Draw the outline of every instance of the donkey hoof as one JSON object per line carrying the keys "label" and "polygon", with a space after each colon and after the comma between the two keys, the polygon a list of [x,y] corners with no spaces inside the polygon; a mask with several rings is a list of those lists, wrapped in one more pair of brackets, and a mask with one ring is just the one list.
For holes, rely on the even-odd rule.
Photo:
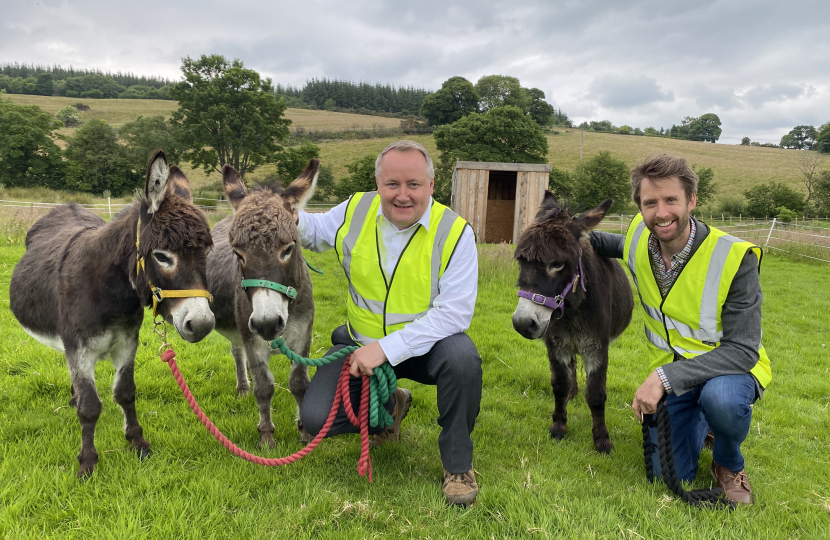
{"label": "donkey hoof", "polygon": [[550,427],[550,438],[558,440],[556,441],[561,441],[564,437],[566,433],[566,427],[562,425],[555,424]]}
{"label": "donkey hoof", "polygon": [[301,442],[305,443],[309,443],[314,440],[314,437],[303,428],[301,428],[300,431],[300,438]]}
{"label": "donkey hoof", "polygon": [[73,408],[77,408],[77,398],[78,397],[74,396],[69,400],[69,406]]}
{"label": "donkey hoof", "polygon": [[599,452],[605,454],[610,454],[614,446],[612,442],[608,439],[603,439],[605,440],[595,441],[595,449]]}
{"label": "donkey hoof", "polygon": [[250,386],[248,385],[238,385],[236,389],[237,393],[239,397],[244,397],[248,395],[250,391]]}
{"label": "donkey hoof", "polygon": [[150,457],[152,453],[150,448],[148,447],[140,447],[136,449],[139,459],[142,462],[146,460]]}
{"label": "donkey hoof", "polygon": [[263,433],[261,436],[261,440],[259,444],[259,448],[267,448],[271,449],[275,448],[276,444],[272,433]]}
{"label": "donkey hoof", "polygon": [[83,481],[88,479],[92,477],[94,466],[90,465],[88,466],[82,466],[77,474],[78,481]]}

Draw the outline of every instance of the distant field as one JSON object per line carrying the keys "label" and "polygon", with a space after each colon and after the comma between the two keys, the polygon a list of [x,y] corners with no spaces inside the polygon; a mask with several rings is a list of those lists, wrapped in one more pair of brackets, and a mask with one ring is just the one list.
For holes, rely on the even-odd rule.
{"label": "distant field", "polygon": [[[609,150],[613,156],[632,166],[650,154],[665,152],[685,157],[690,163],[713,168],[718,189],[716,199],[729,195],[740,195],[745,190],[755,185],[772,181],[782,182],[802,192],[804,188],[796,176],[798,168],[798,151],[724,144],[716,144],[639,136],[628,136],[586,132],[584,136],[583,159],[587,159],[603,150]],[[37,105],[52,114],[66,105],[81,101],[89,105],[92,110],[81,113],[82,121],[100,117],[117,128],[140,115],[170,115],[177,106],[177,102],[161,100],[104,100],[18,95],[8,95],[16,103]],[[399,119],[302,109],[287,109],[286,116],[293,121],[293,126],[313,130],[330,130],[369,129],[374,126],[395,127],[399,125]],[[367,154],[377,155],[394,137],[377,139],[341,140],[320,143],[322,164],[331,165],[336,179],[348,175],[345,165]],[[548,136],[550,164],[560,169],[573,170],[579,163],[581,131],[569,129]],[[218,174],[207,175],[182,164],[195,189],[221,180]],[[410,136],[420,142],[437,158],[438,154],[432,135]],[[273,168],[267,167],[253,173],[253,177],[261,177],[273,172]],[[67,129],[61,133],[70,134],[75,130]]]}

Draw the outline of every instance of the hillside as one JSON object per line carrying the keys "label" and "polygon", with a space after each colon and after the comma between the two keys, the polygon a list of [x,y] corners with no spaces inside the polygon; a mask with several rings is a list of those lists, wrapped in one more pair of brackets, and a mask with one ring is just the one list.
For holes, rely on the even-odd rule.
{"label": "hillside", "polygon": [[[690,163],[713,168],[718,189],[716,199],[729,195],[739,195],[745,190],[755,185],[772,181],[782,182],[804,193],[804,187],[797,178],[799,151],[725,144],[716,144],[670,139],[586,132],[584,136],[583,159],[587,159],[602,150],[609,150],[613,156],[632,166],[650,154],[665,152],[685,157]],[[160,100],[99,100],[21,95],[7,95],[14,103],[38,105],[46,111],[52,113],[67,105],[81,101],[91,106],[90,110],[81,113],[81,119],[100,118],[117,127],[141,115],[169,115],[177,106],[176,102]],[[377,125],[392,129],[400,124],[398,119],[306,109],[286,109],[286,116],[293,121],[293,126],[313,130],[330,130],[367,129]],[[374,139],[342,140],[320,143],[322,163],[332,166],[336,179],[347,175],[346,164],[367,154],[376,154],[395,137]],[[548,136],[550,164],[561,169],[572,170],[579,164],[580,144],[580,130],[567,129]],[[185,166],[192,183],[197,187],[220,180],[218,175],[207,176],[203,172],[192,170]],[[431,135],[409,136],[422,143],[437,158],[438,153]],[[269,173],[271,169],[264,169],[253,174],[262,175]],[[65,134],[71,134],[72,129],[60,130]]]}

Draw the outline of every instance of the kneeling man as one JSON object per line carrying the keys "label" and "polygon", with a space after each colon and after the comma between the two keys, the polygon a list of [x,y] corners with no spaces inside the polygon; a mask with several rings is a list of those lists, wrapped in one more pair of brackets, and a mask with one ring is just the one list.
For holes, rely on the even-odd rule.
{"label": "kneeling man", "polygon": [[[360,404],[361,375],[371,375],[375,368],[388,361],[399,378],[437,386],[438,425],[442,428],[438,442],[444,470],[444,495],[450,503],[465,506],[475,501],[478,491],[472,465],[473,444],[470,436],[479,411],[482,387],[481,359],[471,339],[464,333],[472,319],[477,291],[478,265],[474,233],[464,220],[443,205],[433,200],[434,168],[427,150],[417,142],[402,140],[389,144],[378,156],[375,167],[377,192],[359,193],[324,214],[299,213],[298,228],[303,247],[319,252],[334,248],[348,281],[347,323],[333,331],[331,353],[347,345],[363,345],[352,354],[350,393],[356,411]],[[330,410],[344,360],[319,367],[311,381],[302,405],[301,419],[308,432],[315,435],[322,428]],[[373,445],[399,439],[401,422],[407,413],[412,399],[409,390],[398,388],[386,406],[396,421],[393,426],[373,435]],[[328,436],[360,431],[348,421],[342,404]]]}
{"label": "kneeling man", "polygon": [[[693,481],[697,473],[699,455],[707,438],[714,436],[711,472],[730,501],[752,505],[753,497],[740,447],[749,433],[753,404],[771,380],[770,361],[761,342],[761,312],[762,296],[759,277],[761,249],[693,218],[690,214],[695,207],[698,178],[683,159],[663,154],[647,160],[632,171],[632,197],[640,210],[625,236],[600,232],[592,233],[591,243],[600,255],[625,259],[633,276],[644,311],[650,374],[635,393],[632,407],[642,422],[644,415],[654,414],[663,395],[670,419],[675,467],[680,480]],[[662,477],[656,451],[653,455],[654,477]],[[651,429],[652,442],[656,443],[656,429]]]}

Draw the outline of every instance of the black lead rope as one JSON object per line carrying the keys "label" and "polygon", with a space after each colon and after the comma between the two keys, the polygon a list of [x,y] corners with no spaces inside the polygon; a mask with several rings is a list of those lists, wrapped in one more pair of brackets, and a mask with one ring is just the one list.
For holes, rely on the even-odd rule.
{"label": "black lead rope", "polygon": [[[642,427],[644,456],[647,479],[650,483],[654,482],[652,455],[655,450],[659,452],[659,456],[663,480],[669,489],[690,505],[700,508],[710,508],[730,510],[736,508],[736,503],[726,498],[720,488],[692,490],[685,490],[677,475],[673,458],[670,420],[668,411],[665,405],[665,400],[661,400],[658,405],[656,415],[644,415]],[[658,441],[656,445],[652,442],[649,431],[652,427],[657,429]]]}

